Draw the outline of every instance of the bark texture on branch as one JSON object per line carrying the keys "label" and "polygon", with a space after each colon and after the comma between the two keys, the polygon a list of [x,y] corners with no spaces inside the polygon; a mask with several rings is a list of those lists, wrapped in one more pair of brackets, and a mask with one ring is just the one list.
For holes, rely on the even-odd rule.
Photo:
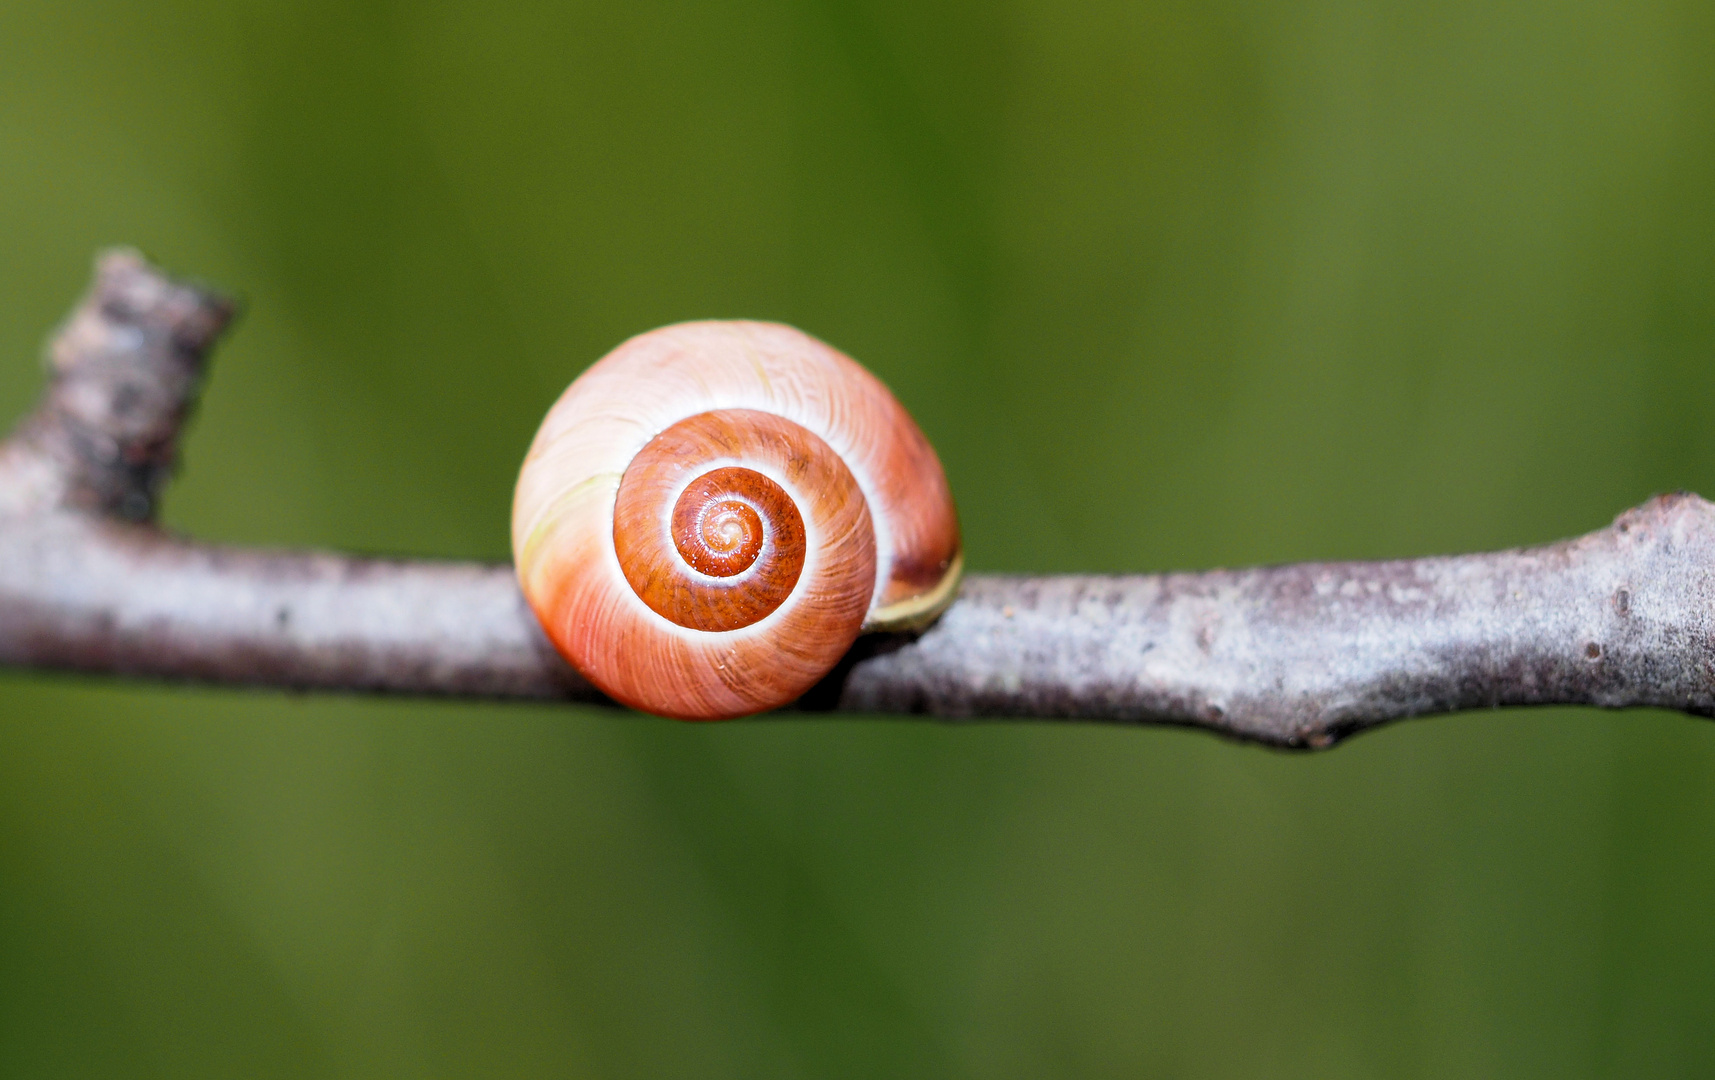
{"label": "bark texture on branch", "polygon": [[[1464,708],[1534,704],[1651,705],[1715,715],[1715,506],[1691,494],[1658,497],[1585,537],[1521,551],[1371,563],[1331,563],[1151,576],[969,577],[953,607],[922,636],[865,638],[803,707],[952,717],[1023,717],[1178,723],[1279,746],[1318,747],[1392,719]],[[212,345],[233,314],[230,302],[169,279],[129,251],[103,255],[92,288],[50,346],[50,385],[40,406],[0,448],[0,664],[249,685],[430,695],[604,701],[554,653],[519,594],[510,567],[245,549],[192,543],[151,524]]]}

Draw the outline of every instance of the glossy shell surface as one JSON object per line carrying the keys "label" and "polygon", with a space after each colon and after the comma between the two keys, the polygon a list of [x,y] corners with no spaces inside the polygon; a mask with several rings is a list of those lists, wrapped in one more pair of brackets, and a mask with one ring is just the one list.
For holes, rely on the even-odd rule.
{"label": "glossy shell surface", "polygon": [[701,322],[665,327],[633,338],[599,361],[571,385],[546,416],[519,475],[512,522],[515,561],[524,593],[556,648],[610,697],[646,711],[687,719],[716,719],[749,714],[792,702],[831,669],[863,629],[901,629],[929,621],[951,600],[961,566],[958,524],[943,470],[923,434],[883,384],[842,353],[791,327],[757,322]]}

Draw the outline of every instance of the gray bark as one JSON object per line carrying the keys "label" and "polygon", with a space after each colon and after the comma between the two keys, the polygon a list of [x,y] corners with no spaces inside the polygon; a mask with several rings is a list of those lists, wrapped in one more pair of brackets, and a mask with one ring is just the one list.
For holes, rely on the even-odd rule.
{"label": "gray bark", "polygon": [[[971,575],[951,609],[922,635],[865,638],[800,707],[957,718],[1012,717],[1185,724],[1277,746],[1320,747],[1392,719],[1466,708],[1534,704],[1649,705],[1715,715],[1715,506],[1692,494],[1657,497],[1591,535],[1542,547],[1495,553],[1370,563],[1326,563],[1171,575],[1018,577]],[[50,346],[50,385],[39,407],[0,448],[0,663],[17,666],[296,689],[602,702],[602,697],[554,653],[519,594],[510,567],[208,546],[166,533],[151,521],[213,344],[231,317],[231,305],[211,292],[171,281],[132,252],[103,255],[92,289]]]}

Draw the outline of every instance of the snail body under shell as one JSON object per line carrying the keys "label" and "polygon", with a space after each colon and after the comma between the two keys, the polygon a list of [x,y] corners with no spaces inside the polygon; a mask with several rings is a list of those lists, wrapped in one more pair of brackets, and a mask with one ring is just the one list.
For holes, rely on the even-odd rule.
{"label": "snail body under shell", "polygon": [[752,322],[698,322],[664,327],[628,340],[580,376],[549,411],[526,458],[515,494],[512,524],[514,558],[524,594],[556,648],[605,694],[645,711],[688,720],[743,716],[792,702],[829,671],[863,630],[907,629],[930,622],[953,598],[962,563],[958,524],[944,473],[924,435],[882,383],[842,353],[789,326]]}

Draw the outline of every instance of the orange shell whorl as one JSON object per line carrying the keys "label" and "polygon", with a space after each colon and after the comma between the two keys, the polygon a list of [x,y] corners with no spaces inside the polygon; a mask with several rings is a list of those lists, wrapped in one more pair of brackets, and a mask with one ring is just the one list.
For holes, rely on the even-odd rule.
{"label": "orange shell whorl", "polygon": [[567,390],[545,418],[520,473],[513,511],[513,552],[524,594],[559,651],[606,694],[642,710],[689,719],[725,719],[792,702],[832,668],[861,630],[919,624],[950,602],[960,563],[959,531],[943,471],[920,430],[881,383],[845,355],[790,327],[745,321],[672,325],[629,340],[593,366]]}

